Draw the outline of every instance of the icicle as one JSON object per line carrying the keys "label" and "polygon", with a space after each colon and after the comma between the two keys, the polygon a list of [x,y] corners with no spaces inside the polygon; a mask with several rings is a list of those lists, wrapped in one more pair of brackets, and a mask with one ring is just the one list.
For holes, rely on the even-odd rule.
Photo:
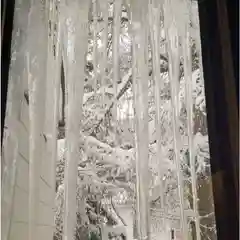
{"label": "icicle", "polygon": [[166,231],[165,226],[165,215],[164,196],[164,192],[162,184],[162,178],[163,174],[162,169],[163,164],[162,161],[163,159],[161,147],[161,139],[162,141],[161,132],[161,123],[160,108],[162,104],[160,98],[161,84],[162,78],[161,80],[160,59],[160,49],[159,42],[160,38],[159,34],[160,18],[161,6],[157,3],[149,3],[149,14],[150,20],[149,18],[150,28],[150,33],[152,49],[153,72],[153,77],[155,84],[155,97],[156,115],[155,113],[156,118],[156,122],[155,127],[156,125],[157,147],[157,156],[159,167],[159,177],[160,181],[159,182],[160,198],[161,206],[163,214],[163,230]]}
{"label": "icicle", "polygon": [[[193,2],[192,1],[192,5],[191,14],[190,12],[191,20],[194,28],[195,26],[196,30],[196,34],[193,35],[195,36],[192,36],[196,43],[196,48],[198,52],[199,56],[199,62],[200,78],[203,85],[204,83],[203,71],[202,60],[201,44],[200,29],[199,21],[198,8],[198,4]],[[194,7],[195,4],[195,9]]]}
{"label": "icicle", "polygon": [[[67,12],[66,5],[65,1],[67,1],[67,0],[63,0],[61,1],[60,2],[60,14],[59,18],[61,27],[60,36],[60,37],[62,40],[60,44],[60,46],[62,58],[64,69],[64,73],[65,79],[68,74],[67,64],[68,60],[68,53],[69,49],[68,44],[68,37],[67,20]],[[65,82],[65,96],[61,96],[65,98],[65,108],[66,108],[67,104],[67,93],[68,91],[66,81]],[[66,109],[63,109],[65,110],[66,112]]]}
{"label": "icicle", "polygon": [[1,231],[1,239],[5,240],[9,239],[11,224],[13,216],[13,210],[15,194],[15,187],[18,161],[19,157],[18,152],[19,140],[21,141],[19,129],[19,111],[21,108],[22,101],[18,100],[23,96],[23,86],[26,81],[24,79],[25,65],[24,60],[26,48],[25,49],[27,26],[27,15],[30,7],[25,2],[19,1],[15,1],[14,16],[11,49],[11,60],[9,72],[9,79],[7,97],[6,115],[4,121],[4,127],[1,157]]}
{"label": "icicle", "polygon": [[67,74],[66,78],[68,89],[68,102],[66,118],[66,160],[64,184],[65,184],[65,195],[64,218],[64,240],[73,240],[74,232],[76,221],[76,198],[77,176],[77,166],[79,158],[79,148],[80,126],[82,111],[83,91],[84,79],[85,57],[87,51],[88,29],[88,16],[90,0],[85,0],[83,1],[68,1],[66,8],[67,12],[68,36],[68,42],[64,42],[67,44],[68,52],[68,57],[66,66],[67,70]]}
{"label": "icicle", "polygon": [[102,10],[104,25],[102,41],[102,60],[100,64],[100,71],[101,75],[100,84],[103,88],[102,98],[101,100],[104,105],[105,99],[105,80],[106,76],[107,60],[107,54],[108,36],[108,1],[106,0],[101,0],[100,2]]}
{"label": "icicle", "polygon": [[132,114],[131,109],[132,111],[132,107],[130,99],[131,99],[130,94],[126,92],[126,100],[127,108],[126,112],[127,116],[127,125],[131,128]]}
{"label": "icicle", "polygon": [[192,61],[191,54],[190,35],[190,31],[189,27],[190,23],[189,14],[190,14],[189,10],[189,3],[186,2],[189,0],[186,0],[182,3],[185,10],[181,13],[185,16],[182,23],[184,30],[182,36],[183,53],[184,61],[184,74],[185,88],[185,92],[186,100],[185,98],[187,113],[187,129],[189,145],[189,156],[190,160],[191,178],[193,198],[193,208],[195,216],[196,234],[197,240],[201,240],[200,227],[199,216],[198,212],[197,191],[197,184],[196,180],[197,178],[195,168],[195,157],[193,141],[193,110],[192,87]]}
{"label": "icicle", "polygon": [[30,137],[29,142],[29,240],[34,240],[36,232],[37,232],[39,200],[39,193],[40,169],[43,150],[43,126],[45,114],[46,71],[47,49],[47,41],[48,37],[47,32],[47,25],[48,27],[46,16],[44,11],[47,7],[41,2],[35,1],[31,4],[28,19],[28,35],[27,46],[29,50],[27,53],[28,81],[29,93],[29,122],[30,120],[29,133]]}
{"label": "icicle", "polygon": [[136,111],[137,97],[136,91],[137,91],[136,81],[134,81],[134,77],[136,76],[136,68],[135,70],[136,62],[135,52],[136,52],[135,46],[132,46],[132,52],[133,58],[132,62],[133,66],[133,88],[134,104],[135,108],[134,119],[135,117],[134,125],[135,131],[134,135],[135,149],[136,169],[136,184],[135,189],[136,193],[135,216],[135,222],[137,226],[136,227],[136,234],[135,238],[139,238],[141,235],[140,231],[141,227],[140,212],[140,188],[139,190],[140,181],[139,176],[140,178],[140,172],[139,165],[137,160],[139,159],[139,153],[138,134],[136,130],[137,126],[137,115]]}
{"label": "icicle", "polygon": [[97,35],[98,19],[97,2],[97,0],[93,0],[92,4],[93,26],[93,51],[92,53],[93,65],[94,85],[93,87],[96,94],[97,88],[97,84],[98,86],[97,79],[97,49],[98,51],[97,44]]}
{"label": "icicle", "polygon": [[14,130],[11,125],[8,125],[8,129],[10,127],[11,130],[6,129],[4,133],[4,137],[3,142],[4,140],[2,155],[2,162],[4,159],[6,164],[0,167],[4,168],[2,175],[1,190],[1,198],[2,196],[1,203],[2,211],[1,215],[2,223],[2,231],[1,235],[3,240],[5,240],[9,239],[9,235],[10,231],[12,214],[13,209],[14,191],[15,187],[17,162],[18,146],[18,137],[15,135]]}
{"label": "icicle", "polygon": [[[118,82],[120,77],[119,70],[120,72],[119,63],[119,43],[120,31],[120,27],[121,19],[120,21],[121,14],[122,0],[115,0],[114,3],[114,10],[113,17],[114,15],[113,26],[113,82],[114,94],[114,98],[118,97],[117,96],[117,90]],[[116,103],[113,107],[113,114],[115,127],[115,131],[116,131],[117,111],[117,105]]]}
{"label": "icicle", "polygon": [[137,181],[136,185],[137,195],[137,213],[138,235],[139,240],[150,239],[149,207],[149,177],[148,154],[148,57],[147,53],[148,48],[147,19],[147,1],[135,1],[132,2],[132,19],[133,41],[133,82],[134,96],[136,111],[136,169]]}
{"label": "icicle", "polygon": [[180,199],[180,208],[181,226],[181,230],[183,239],[188,239],[187,219],[186,218],[184,208],[184,187],[183,178],[181,170],[180,157],[180,152],[181,146],[180,148],[179,123],[179,109],[178,98],[179,76],[180,57],[179,54],[179,38],[176,26],[176,6],[172,7],[176,2],[172,0],[165,0],[164,7],[164,24],[167,43],[168,54],[169,58],[169,75],[171,83],[171,95],[173,114],[172,112],[173,134],[174,148],[175,156],[174,158],[177,170],[178,188],[179,195]]}
{"label": "icicle", "polygon": [[[46,157],[50,163],[51,171],[51,183],[50,181],[52,197],[51,199],[52,203],[52,209],[54,209],[54,202],[56,195],[55,189],[56,181],[56,173],[57,151],[57,124],[59,116],[59,104],[60,82],[61,59],[60,44],[60,33],[59,2],[56,0],[52,2],[52,6],[49,15],[49,20],[52,26],[49,30],[48,55],[48,59],[47,64],[48,68],[47,77],[47,81],[46,110],[45,127],[45,131],[47,138],[47,148]],[[52,218],[53,223],[55,218]]]}
{"label": "icicle", "polygon": [[[61,6],[61,12],[60,16],[61,18],[60,22],[61,26],[61,30],[60,35],[62,39],[62,43],[61,41],[60,46],[61,51],[63,68],[64,80],[65,95],[63,97],[63,91],[61,97],[62,97],[62,101],[65,100],[65,105],[64,110],[63,108],[65,118],[66,118],[66,115],[68,103],[68,87],[66,79],[67,79],[69,69],[67,68],[68,64],[68,50],[69,52],[68,45],[68,32],[66,22],[66,18],[61,15],[67,16],[66,15],[66,13],[64,13],[63,8],[65,8],[65,6]],[[66,120],[65,119],[61,119],[64,120]]]}

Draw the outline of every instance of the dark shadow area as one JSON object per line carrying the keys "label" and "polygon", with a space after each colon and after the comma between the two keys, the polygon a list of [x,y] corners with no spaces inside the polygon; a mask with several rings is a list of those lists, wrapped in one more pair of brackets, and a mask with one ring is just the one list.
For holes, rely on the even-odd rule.
{"label": "dark shadow area", "polygon": [[8,85],[8,78],[10,65],[11,53],[11,44],[12,36],[13,24],[14,12],[15,0],[2,0],[1,3],[1,57],[1,147],[2,145],[4,123],[6,108],[7,93]]}
{"label": "dark shadow area", "polygon": [[224,240],[228,239],[235,240],[239,239],[239,181],[239,142],[238,138],[239,130],[238,105],[239,87],[239,61],[238,40],[239,22],[238,24],[239,5],[238,1],[219,1],[215,0],[209,1],[199,1],[199,11],[202,51],[206,98],[207,114],[211,162],[213,191],[217,231],[218,240]]}

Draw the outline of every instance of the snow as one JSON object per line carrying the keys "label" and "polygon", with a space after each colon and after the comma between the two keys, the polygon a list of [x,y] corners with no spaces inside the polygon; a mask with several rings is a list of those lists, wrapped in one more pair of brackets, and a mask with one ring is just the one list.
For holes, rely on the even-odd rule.
{"label": "snow", "polygon": [[65,139],[61,139],[57,140],[57,153],[58,159],[56,160],[59,160],[63,158],[64,157],[65,149]]}

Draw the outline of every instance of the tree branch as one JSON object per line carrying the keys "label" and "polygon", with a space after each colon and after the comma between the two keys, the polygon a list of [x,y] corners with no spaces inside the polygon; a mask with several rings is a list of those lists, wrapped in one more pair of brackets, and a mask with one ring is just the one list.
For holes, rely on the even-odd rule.
{"label": "tree branch", "polygon": [[110,112],[114,105],[114,103],[116,103],[130,87],[132,82],[132,69],[129,69],[128,73],[125,75],[122,81],[123,85],[120,89],[120,90],[114,100],[109,106],[105,112],[104,116],[103,117],[94,128],[91,133],[90,136],[95,136],[96,134],[96,132],[101,124],[104,120],[105,118]]}
{"label": "tree branch", "polygon": [[111,195],[110,200],[111,198],[111,204],[114,211],[125,227],[126,226],[127,226],[126,222],[124,220],[120,215],[115,206]]}
{"label": "tree branch", "polygon": [[[122,82],[122,86],[116,97],[111,103],[105,112],[104,116],[101,119],[98,123],[93,129],[90,134],[90,136],[96,136],[96,132],[99,128],[102,123],[106,117],[110,112],[114,105],[124,94],[130,87],[132,83],[132,68],[130,68],[128,72],[123,78],[121,82]],[[168,62],[168,58],[165,56],[161,54],[160,57],[160,59],[165,60],[163,61]],[[152,70],[149,71],[149,76],[153,75],[152,74]],[[167,71],[169,70],[164,68],[164,69],[161,70]]]}

